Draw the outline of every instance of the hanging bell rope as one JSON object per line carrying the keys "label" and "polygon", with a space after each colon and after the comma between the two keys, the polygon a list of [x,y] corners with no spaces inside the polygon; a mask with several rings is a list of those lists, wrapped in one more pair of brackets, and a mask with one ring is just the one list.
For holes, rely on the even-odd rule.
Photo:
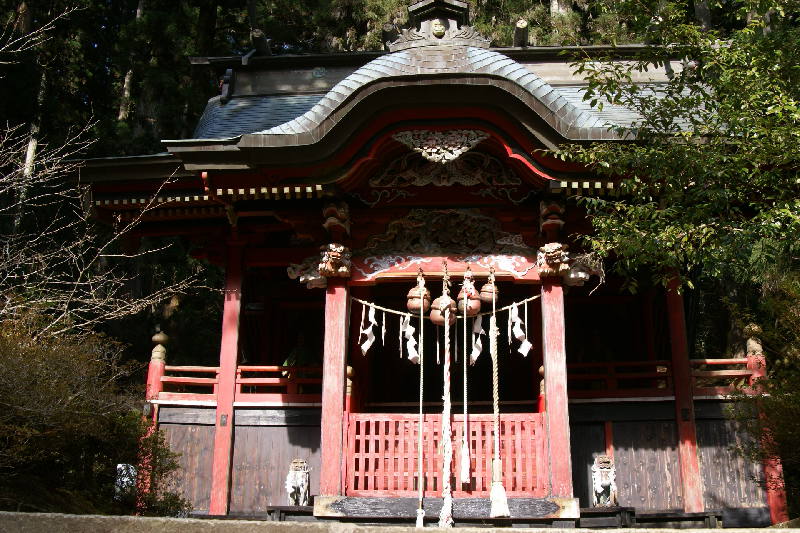
{"label": "hanging bell rope", "polygon": [[490,355],[492,363],[492,381],[494,432],[493,440],[492,481],[490,495],[490,517],[493,518],[510,516],[505,488],[502,483],[502,465],[500,455],[500,425],[498,351],[497,341],[499,334],[496,317],[496,301],[498,293],[495,283],[494,271],[492,267],[489,276],[489,281],[481,290],[481,294],[491,295],[492,313],[490,320],[489,336],[490,344]]}
{"label": "hanging bell rope", "polygon": [[418,460],[417,485],[418,491],[418,504],[416,520],[416,528],[423,528],[425,513],[423,506],[424,492],[423,463],[424,443],[423,444],[424,414],[423,410],[424,402],[424,314],[430,306],[430,293],[425,287],[424,275],[420,267],[417,278],[417,286],[409,292],[407,304],[409,311],[418,313],[420,321],[419,330],[419,354],[418,361],[420,366],[419,379],[419,408],[417,454]]}
{"label": "hanging bell rope", "polygon": [[463,318],[463,420],[460,465],[460,480],[462,484],[470,485],[471,481],[471,464],[469,442],[468,397],[468,374],[467,370],[468,360],[467,329],[467,318],[478,314],[480,310],[480,297],[475,288],[471,269],[468,264],[464,274],[464,279],[461,292],[459,296],[459,309]]}
{"label": "hanging bell rope", "polygon": [[435,300],[431,314],[432,321],[434,321],[434,314],[440,315],[444,329],[443,356],[443,406],[440,441],[443,447],[442,470],[442,508],[440,512],[438,525],[442,528],[449,528],[453,527],[452,506],[451,468],[453,456],[452,441],[451,418],[450,379],[450,329],[456,317],[455,312],[455,304],[449,296],[450,281],[446,261],[443,261],[443,293],[438,302],[438,308]]}

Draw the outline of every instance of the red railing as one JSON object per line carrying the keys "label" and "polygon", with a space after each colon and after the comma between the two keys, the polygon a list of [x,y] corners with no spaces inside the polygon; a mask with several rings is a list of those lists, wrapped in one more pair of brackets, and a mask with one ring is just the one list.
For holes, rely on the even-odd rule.
{"label": "red railing", "polygon": [[[423,453],[418,453],[418,414],[352,413],[348,417],[347,439],[346,494],[353,496],[416,496],[418,460],[422,457],[426,497],[441,497],[442,465],[442,453],[440,447],[441,414],[425,414],[423,429]],[[501,414],[500,453],[503,465],[503,483],[509,496],[542,497],[546,495],[546,477],[545,441],[541,415],[534,413]],[[493,423],[491,414],[477,414],[468,416],[469,440],[472,478],[470,485],[463,485],[456,479],[461,466],[461,445],[464,426],[462,414],[453,417],[453,459],[451,484],[455,496],[488,496],[491,487]]]}
{"label": "red railing", "polygon": [[[568,372],[569,398],[606,398],[671,396],[674,394],[671,361],[652,361],[587,363],[568,364]],[[743,386],[752,386],[757,379],[765,375],[763,356],[751,356],[743,358],[697,359],[690,360],[693,395],[698,396],[724,396]]]}
{"label": "red railing", "polygon": [[707,359],[691,359],[692,379],[693,388],[695,396],[707,396],[730,395],[735,389],[747,386],[752,386],[757,378],[764,376],[763,357],[747,357],[743,358]]}
{"label": "red railing", "polygon": [[673,394],[673,388],[670,361],[656,360],[654,361],[578,363],[568,365],[568,394],[570,398],[631,397],[644,397],[667,396]]}
{"label": "red railing", "polygon": [[[322,367],[247,366],[239,366],[237,370],[234,401],[244,403],[273,403],[280,404],[303,403],[319,403],[321,399]],[[166,365],[160,380],[162,388],[156,399],[166,401],[214,402],[216,399],[219,367],[175,366]]]}

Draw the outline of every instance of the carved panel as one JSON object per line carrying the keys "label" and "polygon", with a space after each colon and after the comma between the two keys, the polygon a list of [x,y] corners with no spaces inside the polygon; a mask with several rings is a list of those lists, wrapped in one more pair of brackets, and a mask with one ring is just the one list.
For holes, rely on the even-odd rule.
{"label": "carved panel", "polygon": [[491,155],[480,152],[470,152],[452,161],[441,164],[428,161],[415,154],[407,154],[391,162],[383,173],[371,179],[369,185],[376,188],[401,188],[413,186],[428,186],[447,187],[456,185],[469,186],[512,186],[521,184],[521,179],[507,166]]}
{"label": "carved panel", "polygon": [[454,160],[474,147],[489,136],[485,132],[478,130],[454,130],[446,131],[413,130],[398,132],[391,137],[404,144],[416,152],[420,153],[427,160],[438,163],[446,163]]}

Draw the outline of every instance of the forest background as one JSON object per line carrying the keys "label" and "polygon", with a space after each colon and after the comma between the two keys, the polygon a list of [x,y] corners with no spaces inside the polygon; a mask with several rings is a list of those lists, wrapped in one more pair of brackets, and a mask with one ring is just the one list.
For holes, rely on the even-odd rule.
{"label": "forest background", "polygon": [[[641,143],[632,149],[566,147],[562,155],[624,176],[629,200],[624,204],[578,199],[593,217],[596,233],[584,243],[606,259],[607,268],[629,278],[628,290],[666,281],[663,272],[679,273],[685,290],[692,357],[734,355],[746,323],[760,323],[769,359],[773,405],[759,405],[776,416],[756,419],[754,443],[773,443],[742,451],[753,455],[780,452],[794,491],[798,486],[800,438],[791,420],[800,420],[800,286],[795,235],[798,228],[798,66],[800,62],[797,2],[597,0],[481,0],[470,3],[475,26],[498,46],[511,46],[517,20],[529,22],[529,46],[647,45],[627,71],[602,68],[584,51],[568,56],[589,80],[590,96],[597,106],[606,101],[624,102],[642,111]],[[242,55],[268,40],[273,55],[382,50],[383,24],[403,25],[409,0],[80,0],[4,1],[0,10],[4,30],[0,43],[0,116],[3,120],[3,178],[58,171],[43,183],[63,182],[71,167],[63,159],[161,153],[161,139],[190,137],[208,99],[219,92],[221,73],[189,61],[190,57]],[[101,227],[79,236],[92,258],[77,270],[107,273],[112,262],[122,275],[102,278],[138,304],[112,307],[120,300],[104,300],[88,313],[64,313],[62,322],[53,321],[52,283],[32,284],[30,275],[18,277],[19,266],[0,268],[5,306],[0,309],[0,405],[5,411],[0,418],[0,509],[129,513],[134,501],[114,495],[115,463],[134,462],[143,429],[135,423],[150,335],[159,328],[171,333],[170,362],[214,362],[218,355],[218,333],[213,327],[197,334],[196,323],[219,324],[221,273],[188,257],[188,244],[179,240],[143,242],[144,250],[158,255],[109,260],[119,243],[106,250],[92,239],[114,242]],[[16,208],[22,195],[16,178],[0,189],[0,222],[5,253],[38,232],[47,205],[32,205],[28,219]],[[672,95],[655,102],[626,83],[633,69],[662,64],[667,57],[691,66],[671,82]],[[185,507],[166,493],[164,502],[152,502],[152,513],[179,512]],[[709,113],[697,113],[698,103],[709,102],[710,87],[725,105],[704,107]],[[22,248],[28,266],[42,257],[42,249]],[[49,243],[69,243],[75,236],[56,231]],[[15,39],[42,31],[41,36],[15,48]],[[88,427],[81,415],[103,413]],[[76,270],[61,263],[56,267],[68,277]],[[57,193],[77,201],[74,191],[59,189]],[[164,473],[175,467],[164,453]],[[750,231],[754,218],[765,231]],[[653,183],[670,183],[674,186],[656,190]],[[186,290],[191,283],[211,290]]]}

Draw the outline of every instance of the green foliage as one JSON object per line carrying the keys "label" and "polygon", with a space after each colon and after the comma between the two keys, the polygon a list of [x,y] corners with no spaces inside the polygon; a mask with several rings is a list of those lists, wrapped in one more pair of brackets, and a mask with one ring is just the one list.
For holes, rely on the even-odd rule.
{"label": "green foliage", "polygon": [[[773,24],[771,30],[765,33],[763,18],[755,18],[746,28],[732,33],[727,41],[719,41],[719,34],[685,22],[676,6],[666,6],[665,21],[653,30],[653,41],[682,44],[653,45],[640,60],[631,64],[580,62],[575,67],[590,80],[586,98],[599,107],[609,102],[635,109],[641,117],[635,125],[636,142],[569,147],[562,152],[563,157],[589,164],[599,173],[622,178],[621,189],[624,196],[617,199],[581,198],[592,218],[595,233],[585,239],[588,246],[604,256],[616,255],[615,268],[625,275],[646,266],[656,266],[661,275],[680,270],[689,284],[697,276],[757,283],[770,270],[787,267],[799,249],[796,239],[786,238],[800,230],[800,153],[796,148],[800,135],[799,90],[800,30],[792,23]],[[673,62],[674,73],[667,84],[644,86],[633,83],[633,76],[664,64],[669,58],[683,58],[683,65]]]}
{"label": "green foliage", "polygon": [[[792,516],[800,516],[800,425],[796,424],[800,417],[800,273],[794,271],[773,276],[766,280],[761,302],[754,313],[739,309],[740,318],[744,321],[758,320],[763,325],[761,339],[768,358],[770,371],[769,379],[759,382],[760,394],[753,395],[744,390],[739,394],[736,409],[732,411],[732,416],[739,424],[741,429],[754,437],[751,442],[740,450],[745,456],[757,461],[763,461],[773,457],[781,457],[790,512]],[[766,483],[780,486],[781,480],[767,478]]]}
{"label": "green foliage", "polygon": [[136,503],[135,486],[121,495],[115,487],[117,463],[137,464],[142,453],[150,457],[152,490],[139,505],[148,513],[175,514],[186,510],[186,504],[170,490],[169,477],[177,468],[177,462],[158,432],[147,436],[147,427],[136,410],[142,391],[121,389],[121,383],[136,370],[135,366],[121,363],[122,346],[101,335],[72,334],[36,339],[32,336],[46,317],[30,315],[16,320],[7,320],[0,323],[0,470],[0,509],[56,512],[131,513]]}
{"label": "green foliage", "polygon": [[[740,2],[735,14],[721,18],[723,27],[704,28],[694,23],[682,4],[662,3],[657,13],[644,13],[652,18],[644,36],[650,44],[638,61],[626,64],[584,58],[575,63],[576,70],[588,79],[587,99],[593,106],[622,105],[638,112],[634,140],[626,128],[614,128],[627,141],[567,147],[558,156],[589,165],[595,172],[620,180],[620,197],[578,198],[590,215],[594,232],[582,238],[585,246],[612,261],[612,269],[634,281],[645,271],[662,284],[678,273],[687,290],[689,310],[690,344],[698,355],[722,356],[726,339],[729,351],[748,322],[764,324],[764,341],[771,378],[761,384],[766,395],[742,394],[734,417],[753,438],[743,452],[755,461],[780,456],[783,464],[790,502],[800,501],[800,435],[796,421],[800,415],[800,272],[798,261],[800,221],[800,150],[800,29],[796,19],[799,3],[788,0],[768,3]],[[669,64],[666,82],[657,84],[633,83],[653,70]]]}

